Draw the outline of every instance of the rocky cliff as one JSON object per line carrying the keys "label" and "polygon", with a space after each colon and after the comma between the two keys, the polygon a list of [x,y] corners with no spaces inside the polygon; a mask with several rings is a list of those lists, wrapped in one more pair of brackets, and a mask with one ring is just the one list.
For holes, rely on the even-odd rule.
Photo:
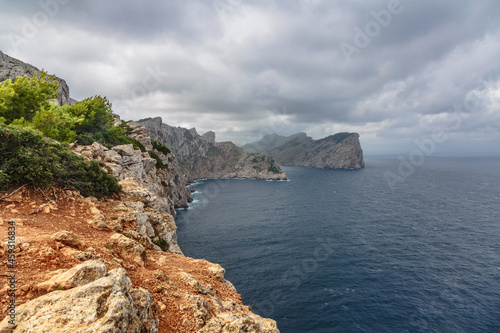
{"label": "rocky cliff", "polygon": [[262,153],[274,157],[277,162],[283,165],[322,168],[349,169],[357,169],[364,168],[363,152],[359,140],[359,134],[355,133],[340,133],[318,140],[314,140],[305,133],[300,133],[287,137],[281,136],[274,134],[267,135],[259,141],[242,146],[246,151],[252,153]]}
{"label": "rocky cliff", "polygon": [[[54,188],[49,191],[25,187],[0,202],[0,239],[8,240],[8,226],[15,226],[15,273],[10,269],[10,281],[5,277],[0,284],[0,332],[51,332],[103,332],[119,333],[124,332],[145,333],[168,332],[249,332],[278,333],[275,321],[258,316],[242,303],[241,298],[231,283],[224,278],[224,268],[203,260],[195,260],[176,253],[179,248],[153,241],[148,235],[147,228],[156,233],[161,229],[175,228],[172,217],[153,208],[155,196],[132,177],[120,182],[124,190],[119,197],[101,199],[83,198],[78,192]],[[11,248],[6,240],[0,245],[0,261],[7,262]],[[10,307],[15,306],[15,313]],[[164,251],[156,243],[163,246]]]}
{"label": "rocky cliff", "polygon": [[188,129],[177,127],[173,127],[163,123],[160,117],[141,120],[138,122],[147,127],[148,134],[153,140],[157,140],[172,150],[176,156],[181,169],[189,181],[206,178],[251,178],[277,180],[286,179],[286,175],[272,157],[267,157],[261,154],[250,154],[230,142],[215,142],[215,133],[209,132],[201,136],[193,129]]}
{"label": "rocky cliff", "polygon": [[[220,265],[184,257],[177,241],[174,209],[181,203],[187,204],[191,197],[181,167],[190,169],[190,161],[183,158],[181,165],[171,151],[153,144],[147,128],[136,122],[128,122],[129,135],[141,143],[146,151],[142,151],[129,144],[107,148],[98,143],[86,146],[71,144],[72,150],[87,160],[97,161],[104,170],[118,178],[122,191],[116,196],[105,198],[83,197],[76,191],[58,188],[43,189],[26,186],[10,193],[0,192],[0,261],[6,263],[15,251],[15,268],[11,267],[12,279],[0,282],[0,332],[152,332],[248,332],[279,333],[275,321],[258,316],[242,303],[241,297],[231,283],[224,278],[224,270]],[[237,170],[234,176],[274,173],[277,178],[280,170],[266,157],[248,164],[248,154],[232,144],[215,144],[215,134],[210,132],[201,137],[193,130],[186,130],[197,143],[184,143],[188,151],[196,150],[198,142],[206,160],[193,171],[195,175],[202,174],[202,166],[212,162],[214,166],[213,175],[227,176],[230,170]],[[2,79],[13,78],[18,75],[33,74],[36,68],[0,53]],[[65,83],[58,102],[63,103],[69,102],[69,90]],[[246,165],[267,167],[272,170],[245,170]],[[15,239],[9,228],[15,226]],[[15,305],[15,314],[10,308]],[[228,162],[231,166],[220,166]],[[5,241],[12,238],[12,243]]]}
{"label": "rocky cliff", "polygon": [[[9,56],[0,51],[0,82],[9,79],[13,80],[17,77],[26,75],[31,77],[36,73],[34,72],[40,73],[41,71],[37,68],[31,65]],[[59,96],[58,101],[60,105],[67,104],[71,103],[69,88],[65,80],[58,77],[54,78],[60,85],[58,92]]]}
{"label": "rocky cliff", "polygon": [[[224,269],[216,264],[184,257],[178,244],[174,219],[174,204],[176,167],[174,155],[155,150],[144,126],[132,122],[127,124],[132,130],[130,135],[140,141],[146,149],[155,151],[167,167],[158,169],[158,161],[130,144],[116,146],[109,149],[97,143],[88,146],[72,145],[73,151],[88,160],[98,161],[101,167],[118,178],[122,189],[118,196],[99,199],[91,197],[84,198],[76,191],[53,188],[48,191],[42,189],[26,187],[8,194],[0,193],[0,240],[8,240],[8,226],[15,225],[15,283],[6,280],[0,286],[1,319],[0,332],[134,332],[138,333],[175,332],[250,332],[279,333],[275,321],[258,316],[242,303],[241,298],[231,283],[224,278]],[[9,242],[3,242],[0,247],[0,260],[6,262],[9,255]],[[12,304],[16,305],[14,317],[7,306]]]}

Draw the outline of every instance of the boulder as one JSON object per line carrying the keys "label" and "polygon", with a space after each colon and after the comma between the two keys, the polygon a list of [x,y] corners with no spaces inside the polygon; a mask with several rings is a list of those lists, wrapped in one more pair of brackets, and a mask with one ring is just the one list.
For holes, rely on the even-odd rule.
{"label": "boulder", "polygon": [[52,235],[51,238],[52,240],[57,241],[63,244],[79,249],[83,249],[86,245],[81,241],[80,241],[74,233],[69,231],[63,230]]}
{"label": "boulder", "polygon": [[136,153],[132,144],[127,144],[125,145],[120,145],[112,147],[112,149],[120,155],[123,156],[132,156]]}
{"label": "boulder", "polygon": [[146,333],[158,331],[158,320],[156,307],[151,294],[143,289],[131,289],[131,282],[126,270],[119,268],[111,271],[108,275],[85,285],[65,291],[57,290],[32,300],[18,307],[16,311],[15,325],[9,324],[7,316],[0,324],[0,332],[35,332],[39,333],[62,332],[118,333],[123,332]]}
{"label": "boulder", "polygon": [[263,318],[257,315],[250,313],[242,315],[238,315],[231,313],[222,313],[217,316],[210,319],[203,328],[198,331],[199,333],[222,332],[220,333],[241,332],[250,332],[273,333],[279,333],[275,320]]}
{"label": "boulder", "polygon": [[125,236],[121,234],[116,233],[110,237],[110,240],[106,243],[106,247],[114,252],[118,255],[123,259],[129,259],[139,264],[144,265],[146,261],[146,251],[144,247],[140,243]]}
{"label": "boulder", "polygon": [[63,272],[60,273],[54,276],[50,279],[36,285],[37,289],[49,292],[59,288],[66,290],[69,289],[87,284],[105,276],[107,271],[104,262],[95,260],[88,260],[83,263]]}
{"label": "boulder", "polygon": [[121,163],[122,157],[117,151],[113,150],[107,150],[109,151],[105,151],[103,155],[104,155],[104,161],[110,163],[118,164],[119,165]]}

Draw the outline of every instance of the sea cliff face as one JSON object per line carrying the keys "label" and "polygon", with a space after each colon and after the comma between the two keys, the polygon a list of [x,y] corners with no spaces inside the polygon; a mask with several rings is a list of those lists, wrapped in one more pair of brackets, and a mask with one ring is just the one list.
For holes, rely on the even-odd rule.
{"label": "sea cliff face", "polygon": [[[36,73],[34,72],[40,73],[41,71],[37,68],[31,65],[9,56],[0,51],[0,82],[9,79],[13,80],[17,77],[26,75],[31,77]],[[59,96],[58,101],[60,105],[67,104],[71,103],[69,88],[65,80],[55,76],[55,80],[60,84],[58,91]]]}
{"label": "sea cliff face", "polygon": [[[274,320],[260,317],[241,302],[241,297],[231,283],[224,278],[224,269],[217,264],[185,257],[178,243],[174,218],[176,207],[185,206],[192,199],[190,191],[186,188],[187,178],[181,169],[192,170],[189,176],[203,175],[203,166],[211,162],[215,169],[209,175],[231,176],[230,170],[237,170],[233,176],[254,175],[268,176],[269,170],[245,169],[247,165],[272,167],[271,160],[264,158],[249,165],[247,152],[231,144],[216,144],[214,132],[210,132],[201,137],[193,130],[180,131],[183,136],[171,135],[182,159],[177,159],[173,152],[155,150],[147,128],[136,122],[128,122],[129,135],[158,156],[166,168],[158,168],[156,159],[129,144],[107,148],[98,143],[86,146],[71,144],[72,150],[88,161],[97,161],[100,167],[117,178],[122,189],[120,194],[105,198],[82,197],[78,191],[56,188],[45,191],[27,186],[7,195],[8,200],[0,200],[0,241],[9,239],[6,226],[15,225],[16,289],[14,297],[6,280],[0,284],[0,332],[152,332],[249,332],[280,333]],[[34,74],[37,68],[0,53],[0,80]],[[70,103],[69,90],[64,80],[56,78],[61,84],[59,103]],[[2,242],[0,249],[0,260],[5,263],[10,255],[7,242]],[[15,303],[16,311],[13,321],[8,307]],[[189,157],[201,158],[195,169]]]}
{"label": "sea cliff face", "polygon": [[246,151],[254,153],[262,153],[275,158],[281,165],[321,168],[350,169],[359,169],[365,166],[362,149],[359,140],[359,134],[355,133],[340,133],[318,140],[314,140],[305,133],[299,133],[288,137],[285,137],[274,134],[268,135],[259,141],[242,146]]}
{"label": "sea cliff face", "polygon": [[286,175],[274,158],[265,156],[261,154],[249,154],[239,147],[230,142],[215,142],[215,133],[211,132],[206,133],[202,136],[197,133],[195,129],[188,129],[177,127],[173,127],[163,123],[161,118],[157,118],[140,120],[139,123],[147,127],[148,133],[152,140],[157,140],[172,150],[176,156],[181,170],[186,176],[189,181],[205,178],[252,178],[274,180],[286,180]]}
{"label": "sea cliff face", "polygon": [[[242,303],[241,298],[231,283],[224,278],[224,269],[216,264],[184,257],[177,241],[173,202],[176,172],[173,155],[161,155],[162,161],[167,165],[167,169],[156,169],[156,161],[130,144],[107,148],[95,142],[89,146],[73,145],[72,150],[87,159],[99,162],[100,166],[118,178],[122,189],[118,196],[99,199],[91,197],[85,198],[75,191],[54,188],[46,193],[37,189],[26,187],[10,196],[8,202],[0,202],[0,226],[8,222],[16,224],[16,280],[19,285],[14,297],[8,296],[10,284],[0,284],[1,305],[0,332],[28,332],[36,328],[37,332],[69,331],[80,332],[253,332],[278,333],[276,322],[256,315]],[[145,146],[150,147],[152,142],[144,133],[145,128],[137,123],[128,124]],[[8,306],[14,298],[16,305],[16,314],[14,322],[8,315]],[[0,247],[0,260],[6,261],[9,254],[6,241]],[[0,240],[8,239],[6,227],[0,229]]]}

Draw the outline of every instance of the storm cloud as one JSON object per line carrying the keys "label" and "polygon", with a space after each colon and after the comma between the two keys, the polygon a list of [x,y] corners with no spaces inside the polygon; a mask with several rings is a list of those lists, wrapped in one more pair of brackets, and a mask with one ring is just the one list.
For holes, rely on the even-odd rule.
{"label": "storm cloud", "polygon": [[496,0],[473,1],[349,0],[253,0],[115,1],[43,0],[31,3],[2,0],[0,16],[0,49],[5,53],[62,77],[68,82],[73,98],[80,99],[99,94],[107,97],[113,104],[114,111],[125,120],[159,116],[170,125],[197,128],[200,133],[210,130],[216,131],[219,141],[230,140],[242,145],[270,132],[287,135],[305,131],[317,139],[340,131],[357,131],[366,154],[400,152],[414,149],[415,140],[430,138],[437,131],[447,136],[438,146],[438,152],[499,154],[500,124],[500,3]]}

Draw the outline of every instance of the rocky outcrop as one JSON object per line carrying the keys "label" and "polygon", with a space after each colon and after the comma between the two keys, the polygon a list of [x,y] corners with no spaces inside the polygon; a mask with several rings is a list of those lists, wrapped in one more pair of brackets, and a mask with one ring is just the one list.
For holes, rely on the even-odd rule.
{"label": "rocky outcrop", "polygon": [[[222,300],[215,289],[210,285],[205,285],[189,274],[182,272],[181,277],[190,287],[192,291],[184,294],[182,298],[186,304],[179,309],[182,311],[188,311],[192,313],[195,326],[199,332],[211,333],[214,332],[250,332],[273,333],[279,333],[276,322],[271,319],[263,318],[255,314],[246,307],[234,301]],[[224,279],[224,270],[220,265],[208,263],[208,269],[212,279],[214,278],[231,290],[236,293],[236,291],[231,283]]]}
{"label": "rocky outcrop", "polygon": [[134,122],[130,122],[126,124],[133,129],[130,136],[143,144],[146,149],[154,152],[161,160],[165,167],[164,169],[156,167],[157,161],[147,152],[143,152],[138,149],[134,149],[132,144],[116,146],[109,149],[98,143],[87,146],[72,145],[72,150],[88,160],[93,160],[99,162],[103,168],[120,180],[128,178],[135,178],[156,196],[153,204],[156,209],[168,212],[175,216],[175,208],[182,207],[187,207],[188,202],[192,201],[191,191],[186,187],[186,180],[178,172],[178,167],[175,156],[171,153],[166,155],[161,152],[154,149],[150,138],[146,132],[146,128]]}
{"label": "rocky outcrop", "polygon": [[[9,56],[0,51],[0,82],[9,79],[13,80],[17,77],[26,75],[31,78],[35,73],[35,72],[40,73],[41,71],[37,68],[31,65]],[[69,88],[65,80],[55,76],[55,80],[60,84],[58,91],[59,96],[58,101],[60,105],[67,104],[71,104],[71,100],[70,95]]]}
{"label": "rocky outcrop", "polygon": [[188,181],[205,178],[251,178],[277,180],[286,179],[286,175],[272,158],[261,155],[255,155],[249,154],[239,147],[230,142],[215,143],[215,133],[211,132],[206,133],[202,136],[198,135],[195,129],[188,129],[177,127],[173,127],[163,123],[160,117],[141,120],[138,122],[147,127],[148,134],[153,140],[157,140],[171,149],[177,158],[182,173],[186,175]]}
{"label": "rocky outcrop", "polygon": [[[188,208],[188,203],[192,201],[191,191],[186,186],[187,182],[184,174],[180,170],[178,158],[171,152],[166,155],[159,151],[154,149],[152,145],[152,140],[148,133],[148,129],[137,122],[130,121],[132,122],[127,122],[127,126],[132,130],[127,135],[144,145],[146,149],[155,151],[162,160],[166,168],[168,179],[168,196],[169,194],[175,208]],[[165,195],[165,193],[156,193],[160,196]]]}
{"label": "rocky outcrop", "polygon": [[[136,230],[142,213],[155,214],[151,208],[146,207],[154,197],[144,189],[133,189],[133,196],[105,198],[84,198],[74,191],[55,189],[53,193],[44,193],[55,199],[59,208],[30,215],[29,219],[19,219],[48,198],[38,190],[26,187],[10,197],[9,208],[0,210],[0,227],[6,221],[15,220],[20,237],[16,238],[16,296],[10,295],[8,279],[0,285],[0,332],[255,332],[278,333],[276,321],[258,316],[242,303],[241,298],[232,284],[224,278],[225,271],[220,265],[163,251],[151,242],[150,238],[139,234]],[[97,229],[87,221],[94,215],[103,216],[103,223],[119,225],[122,232],[113,232],[108,229]],[[7,306],[12,302],[16,304],[15,323],[10,326],[11,313]],[[8,251],[0,246],[0,261],[7,262]],[[154,229],[154,221],[148,216],[147,220]],[[23,249],[24,244],[32,245]]]}
{"label": "rocky outcrop", "polygon": [[147,259],[146,253],[146,249],[138,242],[121,234],[117,233],[113,235],[105,246],[116,254],[123,259],[130,259],[135,262],[141,265],[144,265]]}
{"label": "rocky outcrop", "polygon": [[[164,169],[156,169],[156,161],[138,149],[134,149],[132,144],[117,146],[109,149],[96,142],[89,146],[83,146],[73,145],[72,150],[87,159],[100,162],[102,167],[119,179],[122,190],[120,194],[121,203],[112,208],[114,212],[113,219],[107,218],[93,201],[89,200],[90,212],[94,217],[87,222],[96,229],[111,230],[122,232],[122,225],[126,223],[136,224],[135,233],[128,235],[147,248],[155,248],[154,241],[166,241],[168,245],[168,250],[173,253],[181,253],[177,240],[176,227],[174,219],[175,213],[175,190],[180,188],[173,182],[176,176],[174,171],[169,166]],[[170,165],[171,157],[162,155],[162,159],[166,165]],[[137,262],[144,264],[139,258]],[[184,187],[184,191],[191,193]]]}
{"label": "rocky outcrop", "polygon": [[214,144],[215,142],[216,135],[215,132],[211,131],[208,132],[202,135],[203,140],[207,141],[210,144]]}
{"label": "rocky outcrop", "polygon": [[[53,278],[45,284],[50,285],[55,281],[62,280],[60,289],[72,288],[68,290],[55,290],[50,293],[32,300],[20,306],[16,310],[15,324],[9,323],[10,317],[6,317],[0,324],[0,332],[38,332],[43,333],[56,332],[100,332],[104,333],[115,332],[158,332],[158,319],[156,306],[152,296],[148,291],[141,288],[132,288],[132,284],[129,276],[123,268],[114,269],[107,273],[104,264],[98,261],[89,261],[73,268]],[[68,281],[77,281],[81,283],[65,283]],[[65,274],[65,278],[60,277]],[[81,277],[82,273],[85,278]]]}
{"label": "rocky outcrop", "polygon": [[38,284],[35,287],[36,290],[42,290],[48,292],[58,289],[68,290],[69,289],[85,285],[105,276],[106,274],[106,267],[103,261],[89,260],[68,270],[62,270],[48,280]]}
{"label": "rocky outcrop", "polygon": [[364,168],[363,152],[360,145],[358,133],[340,133],[318,140],[313,140],[304,133],[300,133],[287,137],[285,137],[274,134],[268,135],[259,141],[242,146],[247,151],[253,153],[263,153],[274,158],[282,165],[311,167],[318,168],[353,169],[359,169]]}

